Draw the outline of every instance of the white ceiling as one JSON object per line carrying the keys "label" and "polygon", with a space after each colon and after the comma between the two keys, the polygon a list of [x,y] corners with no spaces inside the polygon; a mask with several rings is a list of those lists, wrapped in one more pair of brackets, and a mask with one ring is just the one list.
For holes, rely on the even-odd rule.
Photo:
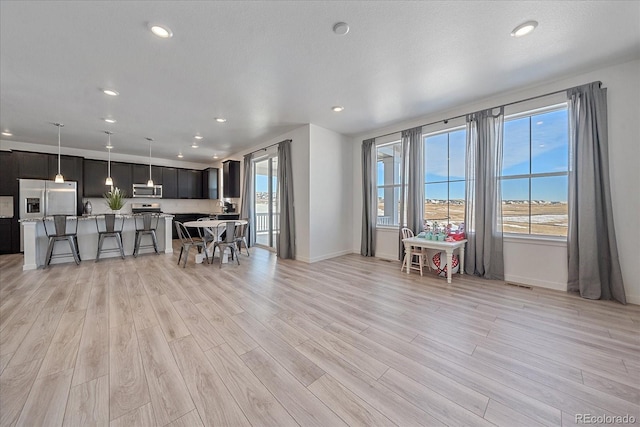
{"label": "white ceiling", "polygon": [[[173,159],[182,150],[185,161],[211,163],[214,153],[224,157],[267,140],[309,122],[350,136],[477,100],[494,94],[618,62],[640,58],[640,2],[584,1],[381,1],[369,2],[347,1],[4,1],[0,2],[0,127],[15,134],[2,139],[57,145],[57,129],[48,122],[63,122],[62,146],[104,151],[106,128],[113,131],[114,152],[148,156],[147,136],[154,138],[154,157]],[[540,24],[531,35],[516,39],[508,35],[515,26],[533,18]],[[148,31],[148,23],[161,23],[173,29],[174,37],[163,41]],[[347,36],[334,35],[332,26],[342,20],[352,27]],[[111,98],[101,93],[101,87],[115,88],[121,96]],[[198,149],[189,148],[195,134],[204,136]],[[111,115],[118,122],[110,126],[100,119]],[[331,112],[332,105],[344,105],[343,113]],[[221,125],[213,120],[220,116],[229,120]]]}

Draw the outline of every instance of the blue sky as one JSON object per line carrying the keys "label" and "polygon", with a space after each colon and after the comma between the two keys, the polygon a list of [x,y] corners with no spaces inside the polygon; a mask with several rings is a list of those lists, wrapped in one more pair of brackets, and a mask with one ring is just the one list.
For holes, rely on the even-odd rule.
{"label": "blue sky", "polygon": [[[504,133],[503,162],[503,176],[528,174],[531,167],[531,173],[566,172],[568,163],[568,126],[567,109],[505,121]],[[447,183],[436,183],[445,180],[449,174],[452,181],[457,179],[463,181],[465,173],[464,169],[465,159],[466,131],[463,129],[449,133],[428,137],[425,149],[426,179],[426,199],[447,199]],[[531,200],[559,201],[567,202],[567,176],[538,178],[531,181]],[[504,199],[513,200],[529,200],[529,179],[506,179],[502,181]],[[464,182],[451,182],[448,189],[450,199],[464,199]],[[378,184],[381,185],[382,164],[378,163]]]}

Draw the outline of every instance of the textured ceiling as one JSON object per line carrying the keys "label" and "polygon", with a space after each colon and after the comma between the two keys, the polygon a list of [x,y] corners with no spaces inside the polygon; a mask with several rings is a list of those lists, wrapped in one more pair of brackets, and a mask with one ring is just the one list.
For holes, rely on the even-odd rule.
{"label": "textured ceiling", "polygon": [[[145,137],[154,138],[154,156],[173,159],[180,150],[188,161],[210,163],[214,154],[224,156],[267,140],[308,122],[348,135],[360,133],[455,106],[495,94],[577,72],[640,57],[640,2],[558,1],[448,1],[444,2],[270,1],[230,2],[180,1],[0,1],[0,127],[14,133],[10,140],[57,145],[57,129],[48,122],[63,122],[62,146],[104,151],[106,128],[113,131],[114,152],[146,156],[148,148]],[[540,22],[533,34],[517,39],[508,35],[515,26],[532,18]],[[167,40],[156,38],[148,29],[149,22],[170,26],[175,36]],[[346,21],[352,28],[347,35],[337,36],[330,29],[338,21]],[[121,92],[119,97],[108,97],[100,92],[106,86]],[[198,149],[189,148],[196,133],[204,136]],[[344,105],[345,111],[339,114],[331,111],[332,105]],[[109,126],[100,118],[112,116],[118,123]],[[214,117],[226,117],[226,124],[215,123]]]}

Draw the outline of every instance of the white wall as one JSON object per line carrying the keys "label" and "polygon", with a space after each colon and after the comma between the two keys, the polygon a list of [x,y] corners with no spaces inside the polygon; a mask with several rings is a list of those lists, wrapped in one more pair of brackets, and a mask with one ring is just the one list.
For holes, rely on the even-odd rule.
{"label": "white wall", "polygon": [[[245,154],[267,147],[287,139],[291,139],[293,144],[291,146],[293,177],[295,218],[296,224],[296,259],[308,261],[310,256],[309,194],[310,188],[309,173],[310,129],[310,125],[306,124],[298,128],[243,151],[234,154],[223,160],[233,159],[242,161]],[[242,170],[241,175],[243,181],[244,173]],[[241,203],[240,198],[237,203]]]}
{"label": "white wall", "polygon": [[354,161],[352,157],[351,139],[330,130],[311,124],[310,129],[310,148],[309,171],[310,180],[309,197],[310,250],[309,259],[298,258],[304,261],[314,262],[353,252],[350,238],[352,231],[352,191],[353,183],[350,172]]}
{"label": "white wall", "polygon": [[[463,114],[536,96],[599,80],[608,91],[609,143],[611,190],[620,261],[628,301],[640,305],[640,263],[638,259],[638,243],[640,239],[640,171],[638,164],[640,155],[640,61],[635,60],[629,62],[592,71],[576,73],[565,78],[484,99],[446,111],[369,132],[354,137],[353,147],[354,165],[353,169],[354,191],[353,218],[353,252],[360,253],[361,219],[362,212],[361,144],[363,140]],[[505,242],[505,271],[507,280],[522,283],[559,289],[566,289],[566,245],[559,245],[555,242],[548,243],[538,241],[527,244],[509,238]],[[376,252],[380,257],[396,253],[395,247],[390,247],[388,232],[381,231],[376,235],[379,242]]]}

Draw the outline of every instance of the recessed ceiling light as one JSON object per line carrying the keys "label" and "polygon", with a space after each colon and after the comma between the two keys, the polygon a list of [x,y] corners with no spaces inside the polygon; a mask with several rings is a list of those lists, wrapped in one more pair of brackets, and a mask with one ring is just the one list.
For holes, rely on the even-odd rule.
{"label": "recessed ceiling light", "polygon": [[183,158],[184,157],[182,153],[180,151],[177,156],[179,158]]}
{"label": "recessed ceiling light", "polygon": [[116,120],[111,118],[103,118],[104,121],[108,123],[112,124],[116,123]]}
{"label": "recessed ceiling light", "polygon": [[537,21],[528,21],[518,26],[511,32],[511,36],[514,37],[521,37],[526,35],[530,33],[537,27],[538,23]]}
{"label": "recessed ceiling light", "polygon": [[161,38],[171,38],[173,35],[172,31],[167,27],[165,27],[157,25],[153,25],[149,28],[152,32],[152,33]]}
{"label": "recessed ceiling light", "polygon": [[340,106],[334,106],[330,109],[332,109],[332,111],[337,112],[342,112],[344,109],[344,107]]}
{"label": "recessed ceiling light", "polygon": [[119,94],[120,93],[112,89],[102,89],[103,93],[110,96],[118,96]]}
{"label": "recessed ceiling light", "polygon": [[191,146],[191,148],[197,148],[200,146],[197,144],[198,143],[194,141]]}
{"label": "recessed ceiling light", "polygon": [[213,156],[213,159],[218,159],[219,157],[217,154]]}
{"label": "recessed ceiling light", "polygon": [[343,22],[337,22],[333,27],[333,32],[338,35],[344,35],[348,33],[349,31],[349,26],[347,23]]}
{"label": "recessed ceiling light", "polygon": [[8,131],[4,131],[0,133],[4,136],[12,136],[14,135],[10,132]]}
{"label": "recessed ceiling light", "polygon": [[197,135],[193,137],[198,140],[202,140],[203,138],[203,136]]}
{"label": "recessed ceiling light", "polygon": [[219,123],[225,123],[227,120],[223,118],[219,117],[215,118],[215,121]]}

